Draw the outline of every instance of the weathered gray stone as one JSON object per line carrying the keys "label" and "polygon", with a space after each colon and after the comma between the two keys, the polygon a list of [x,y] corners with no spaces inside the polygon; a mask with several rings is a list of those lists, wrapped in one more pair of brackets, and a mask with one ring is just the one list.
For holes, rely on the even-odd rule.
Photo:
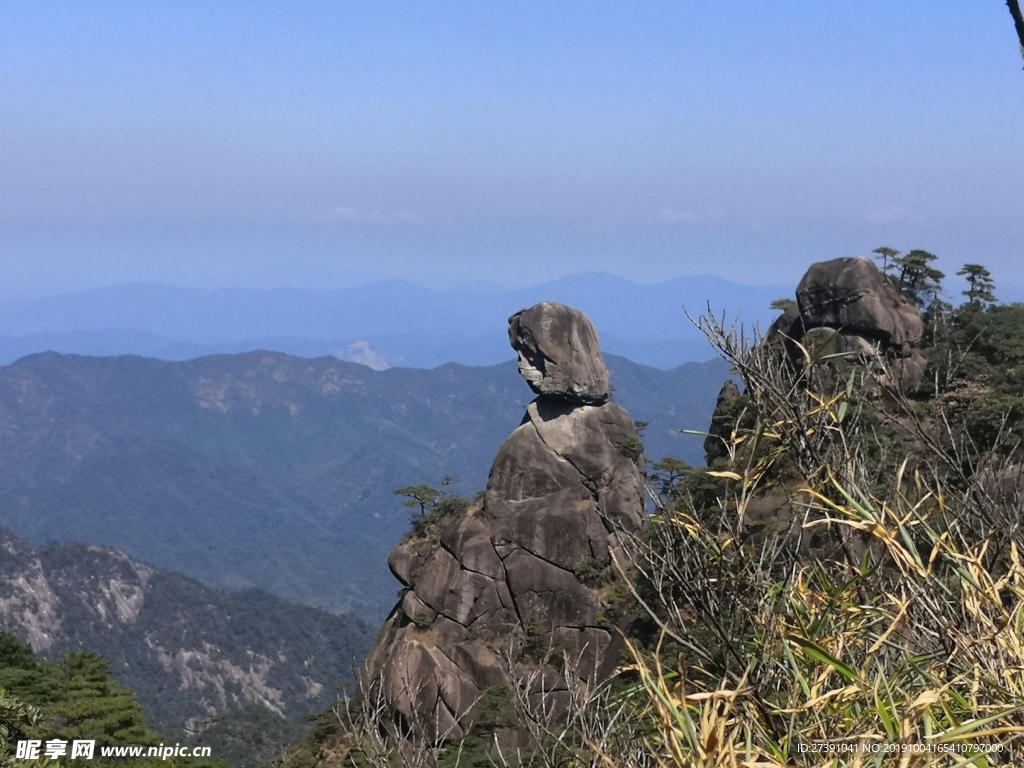
{"label": "weathered gray stone", "polygon": [[486,627],[488,631],[497,635],[514,632],[519,622],[507,583],[491,581],[480,593],[466,615],[465,625],[470,629],[479,621],[481,627]]}
{"label": "weathered gray stone", "polygon": [[[919,350],[924,328],[921,312],[914,304],[901,295],[869,258],[859,257],[835,259],[812,264],[797,287],[797,309],[789,308],[772,324],[766,337],[767,344],[781,343],[794,361],[803,361],[805,353],[800,344],[819,359],[837,355],[869,367],[879,382],[906,392],[916,390],[923,378],[926,363]],[[710,460],[718,449],[709,441],[705,446]]]}
{"label": "weathered gray stone", "polygon": [[866,361],[876,357],[879,353],[880,341],[873,341],[866,337],[850,333],[844,330],[828,327],[819,327],[808,330],[803,338],[803,343],[813,358],[818,359],[831,355],[841,355],[852,360]]}
{"label": "weathered gray stone", "polygon": [[524,549],[569,571],[590,555],[588,528],[591,520],[597,518],[597,503],[590,499],[581,499],[578,494],[569,492],[556,494],[546,499],[536,499],[505,505],[505,513],[495,520],[494,535],[495,547],[499,555],[506,556],[516,549]]}
{"label": "weathered gray stone", "polygon": [[529,420],[515,430],[499,450],[491,469],[485,506],[485,513],[492,511],[492,499],[519,501],[550,496],[574,485],[582,485],[580,473],[568,460],[549,449],[541,439],[533,422]]}
{"label": "weathered gray stone", "polygon": [[364,691],[376,691],[378,686],[391,706],[417,728],[435,738],[456,738],[464,732],[460,722],[479,697],[480,690],[473,679],[497,679],[500,671],[492,661],[479,653],[478,669],[486,674],[478,677],[467,670],[470,666],[461,663],[463,656],[451,657],[445,649],[459,649],[471,641],[465,629],[443,617],[438,617],[429,630],[422,630],[401,621],[400,612],[395,612],[386,622],[362,673],[360,683]]}
{"label": "weathered gray stone", "polygon": [[609,397],[609,374],[600,353],[597,330],[582,312],[557,303],[544,302],[514,314],[509,320],[509,336],[511,345],[519,354],[519,371],[538,395],[561,395],[574,401],[586,403],[601,403]]}
{"label": "weathered gray stone", "polygon": [[843,329],[848,333],[883,342],[889,347],[900,349],[920,344],[923,334],[923,322],[917,308],[899,294],[870,259],[863,257],[835,259],[813,264],[799,283],[796,294],[800,313],[805,329],[824,327]]}
{"label": "weathered gray stone", "polygon": [[614,530],[621,529],[629,533],[637,532],[644,522],[645,494],[637,465],[631,460],[621,456],[613,466],[613,470],[606,477],[605,485],[599,489],[598,500],[599,517]]}
{"label": "weathered gray stone", "polygon": [[483,518],[479,507],[472,507],[464,517],[451,521],[441,532],[441,545],[450,552],[457,555],[459,562],[463,568],[500,580],[504,578],[504,571],[499,557],[496,551],[491,529]]}
{"label": "weathered gray stone", "polygon": [[[461,568],[453,578],[444,604],[443,614],[463,626],[468,626],[482,611],[495,610],[500,606],[494,587],[494,579],[472,571]],[[484,592],[488,592],[488,599],[482,600]],[[477,610],[478,602],[484,603]]]}
{"label": "weathered gray stone", "polygon": [[388,565],[392,573],[403,585],[408,586],[413,582],[418,572],[432,552],[431,548],[425,547],[423,542],[415,541],[403,541],[389,554]]}
{"label": "weathered gray stone", "polygon": [[455,719],[447,707],[438,707],[440,688],[438,678],[446,672],[451,674],[451,670],[438,669],[438,661],[431,653],[430,647],[414,636],[403,634],[398,637],[386,660],[387,673],[383,681],[386,697],[393,707],[410,721],[415,721],[420,712],[432,712],[438,733],[450,732],[456,729]]}
{"label": "weathered gray stone", "polygon": [[802,321],[799,308],[795,305],[786,308],[780,316],[773,321],[766,334],[765,339],[769,343],[787,339],[800,339],[803,335]]}
{"label": "weathered gray stone", "polygon": [[581,584],[571,572],[547,562],[523,549],[517,549],[504,560],[509,583],[521,620],[525,623],[538,622],[553,629],[559,627],[582,627],[595,624],[598,604],[592,590]]}
{"label": "weathered gray stone", "polygon": [[457,654],[460,666],[468,672],[472,679],[480,682],[484,689],[507,682],[506,666],[501,657],[480,640],[472,639],[466,643],[458,646]]}
{"label": "weathered gray stone", "polygon": [[909,356],[902,357],[891,362],[888,366],[891,375],[898,378],[893,384],[903,392],[911,392],[917,389],[923,380],[927,369],[927,360],[922,353],[914,348]]}
{"label": "weathered gray stone", "polygon": [[528,406],[528,415],[542,442],[548,449],[572,464],[590,488],[605,485],[615,466],[622,457],[622,444],[630,438],[636,438],[636,431],[632,420],[624,409],[613,403],[596,406],[568,407],[566,403],[543,398],[539,398]]}
{"label": "weathered gray stone", "polygon": [[404,596],[402,602],[402,611],[408,619],[414,622],[418,622],[422,621],[431,622],[438,616],[437,612],[421,600],[415,591],[408,591]]}
{"label": "weathered gray stone", "polygon": [[419,598],[439,613],[443,613],[448,594],[454,580],[460,569],[459,563],[454,556],[443,548],[438,547],[430,558],[420,571],[413,586]]}
{"label": "weathered gray stone", "polygon": [[614,669],[614,665],[602,674],[600,668],[607,658],[609,649],[612,644],[612,636],[610,632],[604,629],[595,627],[588,627],[581,629],[562,627],[555,631],[554,636],[562,641],[562,644],[578,650],[570,657],[570,662],[576,666],[580,678],[584,680],[591,680],[595,677],[605,677]]}

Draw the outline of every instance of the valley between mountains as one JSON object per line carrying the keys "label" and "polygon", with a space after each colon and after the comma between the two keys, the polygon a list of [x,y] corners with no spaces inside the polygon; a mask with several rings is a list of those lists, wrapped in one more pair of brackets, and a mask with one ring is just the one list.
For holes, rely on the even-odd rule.
{"label": "valley between mountains", "polygon": [[[98,358],[51,354],[34,355],[0,369],[0,524],[36,547],[53,540],[115,547],[149,565],[179,571],[212,587],[230,589],[256,587],[293,601],[379,622],[393,604],[398,586],[386,567],[387,554],[409,528],[409,513],[392,490],[411,484],[438,484],[444,474],[458,478],[451,490],[469,496],[483,488],[496,449],[519,421],[532,395],[511,362],[491,367],[442,366],[431,370],[398,368],[381,371],[327,357],[307,359],[267,351],[172,362],[129,356]],[[727,368],[717,361],[664,371],[608,356],[616,398],[636,419],[651,422],[644,435],[648,457],[672,456],[702,464],[701,438],[679,434],[678,429],[705,429]]]}

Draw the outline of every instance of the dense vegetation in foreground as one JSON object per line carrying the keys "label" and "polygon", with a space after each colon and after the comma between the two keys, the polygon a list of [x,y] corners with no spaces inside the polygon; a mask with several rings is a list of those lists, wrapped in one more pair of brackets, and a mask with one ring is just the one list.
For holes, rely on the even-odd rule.
{"label": "dense vegetation in foreground", "polygon": [[799,355],[795,364],[780,344],[748,339],[707,318],[700,325],[743,381],[745,391],[718,420],[725,453],[710,468],[695,470],[678,461],[661,461],[649,477],[660,507],[642,535],[627,541],[627,557],[615,564],[629,586],[618,607],[631,619],[626,659],[614,679],[572,692],[566,713],[548,706],[540,678],[518,678],[510,689],[485,693],[473,731],[458,743],[432,743],[414,723],[395,723],[384,703],[366,699],[340,704],[322,717],[315,738],[284,762],[291,765],[742,766],[1019,765],[1024,751],[1024,542],[1021,530],[1021,421],[1024,414],[1024,305],[995,305],[990,277],[976,264],[964,268],[972,278],[966,302],[954,310],[943,302],[930,255],[919,251],[896,259],[892,283],[924,311],[927,381],[909,396],[891,385],[884,357],[862,366],[822,345],[789,344]]}

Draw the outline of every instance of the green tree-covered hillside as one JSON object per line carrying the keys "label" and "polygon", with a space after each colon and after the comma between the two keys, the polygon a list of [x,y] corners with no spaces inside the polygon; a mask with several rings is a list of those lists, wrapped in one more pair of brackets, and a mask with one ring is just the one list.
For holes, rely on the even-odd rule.
{"label": "green tree-covered hillside", "polygon": [[[110,673],[124,688],[131,689],[164,732],[181,735],[187,726],[201,730],[230,710],[253,703],[281,716],[298,717],[325,706],[336,698],[335,687],[352,678],[353,667],[365,657],[376,629],[357,617],[332,615],[322,610],[289,603],[254,588],[233,593],[212,590],[187,577],[147,566],[114,549],[76,544],[51,544],[37,550],[0,528],[0,606],[0,629],[32,643],[48,659],[55,660],[79,652],[100,652],[110,663]],[[13,691],[12,677],[0,683]]]}

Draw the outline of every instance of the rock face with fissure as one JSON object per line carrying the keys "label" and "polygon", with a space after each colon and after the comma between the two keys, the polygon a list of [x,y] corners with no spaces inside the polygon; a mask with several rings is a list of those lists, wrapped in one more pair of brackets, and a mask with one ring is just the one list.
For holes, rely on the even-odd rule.
{"label": "rock face with fissure", "polygon": [[643,522],[645,505],[640,470],[626,446],[636,446],[639,438],[628,412],[609,401],[609,376],[600,352],[597,332],[583,313],[563,305],[545,302],[515,314],[509,321],[510,342],[520,355],[519,370],[538,396],[495,457],[484,498],[442,529],[439,540],[409,538],[393,550],[388,564],[406,591],[382,630],[365,668],[364,685],[382,685],[386,701],[410,722],[429,729],[436,736],[460,736],[472,721],[475,703],[488,688],[509,683],[506,655],[522,656],[527,638],[541,634],[580,660],[578,674],[585,679],[608,674],[618,661],[619,640],[600,615],[607,586],[594,588],[577,579],[581,565],[592,571],[607,566],[621,530],[635,532]]}
{"label": "rock face with fissure", "polygon": [[704,445],[706,460],[709,466],[717,459],[726,458],[728,454],[726,442],[736,426],[728,416],[730,404],[740,397],[740,392],[735,382],[728,380],[722,387],[718,395],[712,421]]}

